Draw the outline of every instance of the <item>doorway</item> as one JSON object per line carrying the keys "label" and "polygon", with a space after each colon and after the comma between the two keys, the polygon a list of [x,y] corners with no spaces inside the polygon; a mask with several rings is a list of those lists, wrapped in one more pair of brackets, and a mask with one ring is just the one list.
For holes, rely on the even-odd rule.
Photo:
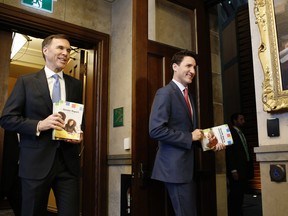
{"label": "doorway", "polygon": [[[106,110],[108,105],[107,98],[109,50],[109,36],[105,34],[68,23],[26,11],[4,4],[0,4],[0,15],[1,31],[6,31],[10,32],[15,31],[38,38],[43,38],[51,34],[62,32],[69,36],[72,45],[88,50],[89,54],[87,60],[87,75],[85,102],[86,100],[85,119],[86,128],[84,136],[85,144],[85,149],[83,153],[83,172],[82,177],[85,184],[83,185],[82,208],[82,215],[107,215],[107,168],[106,164],[107,146],[107,114]],[[1,104],[5,102],[8,89],[3,88],[3,92],[0,97]],[[0,132],[0,155],[2,160],[3,148],[3,134]],[[0,81],[1,86],[5,86],[8,83],[7,78]],[[6,69],[0,73],[10,73]],[[2,105],[0,110],[2,113]]]}

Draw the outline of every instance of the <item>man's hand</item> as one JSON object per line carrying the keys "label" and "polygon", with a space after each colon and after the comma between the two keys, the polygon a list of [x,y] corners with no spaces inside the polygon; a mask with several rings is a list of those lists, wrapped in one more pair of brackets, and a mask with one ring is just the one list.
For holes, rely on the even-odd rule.
{"label": "man's hand", "polygon": [[200,129],[195,129],[192,133],[192,141],[198,141],[202,139],[203,139],[204,135],[203,131]]}
{"label": "man's hand", "polygon": [[62,119],[60,114],[56,113],[52,114],[45,119],[41,121],[39,121],[37,128],[39,132],[44,131],[51,129],[61,130],[64,129],[65,125],[63,119]]}
{"label": "man's hand", "polygon": [[236,181],[240,180],[239,179],[239,176],[237,171],[232,173],[232,178]]}
{"label": "man's hand", "polygon": [[80,144],[83,140],[83,133],[81,133],[80,136],[80,140],[74,140],[70,139],[64,140],[67,142],[73,144]]}
{"label": "man's hand", "polygon": [[214,151],[218,151],[226,149],[226,145],[222,143],[217,143],[214,147],[210,148]]}

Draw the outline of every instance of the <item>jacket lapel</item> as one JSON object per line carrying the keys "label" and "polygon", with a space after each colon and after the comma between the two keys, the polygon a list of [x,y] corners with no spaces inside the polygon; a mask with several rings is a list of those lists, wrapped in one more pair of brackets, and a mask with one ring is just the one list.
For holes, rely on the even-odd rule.
{"label": "jacket lapel", "polygon": [[[181,107],[183,107],[184,108],[188,118],[190,119],[190,120],[192,124],[192,119],[190,117],[189,111],[183,94],[176,84],[172,81],[171,80],[170,84],[173,89],[176,93],[180,101],[181,105]],[[193,99],[189,91],[189,98],[192,106],[193,114],[193,119],[194,117],[195,110],[194,107]]]}
{"label": "jacket lapel", "polygon": [[64,73],[63,72],[63,76],[65,83],[66,99],[66,101],[71,101],[72,93],[73,85],[72,87],[72,82],[69,81],[69,79],[70,77]]}
{"label": "jacket lapel", "polygon": [[193,115],[191,120],[193,123],[193,128],[196,128],[198,124],[197,121],[197,113],[199,112],[197,112],[195,104],[194,105],[194,100],[191,94],[190,93],[189,91],[189,98],[191,103],[192,109],[192,113],[193,111],[192,115]]}
{"label": "jacket lapel", "polygon": [[52,112],[52,101],[50,95],[50,93],[46,76],[44,69],[43,69],[36,73],[35,79],[36,77],[37,82],[34,83],[36,83],[36,87],[40,92],[43,98],[43,99],[47,105],[51,110]]}

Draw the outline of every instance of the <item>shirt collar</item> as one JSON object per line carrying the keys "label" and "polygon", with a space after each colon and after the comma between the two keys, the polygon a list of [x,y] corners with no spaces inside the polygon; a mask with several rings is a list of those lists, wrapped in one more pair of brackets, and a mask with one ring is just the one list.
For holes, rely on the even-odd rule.
{"label": "shirt collar", "polygon": [[186,87],[181,83],[177,81],[174,79],[171,80],[178,86],[178,87],[181,91],[182,93]]}
{"label": "shirt collar", "polygon": [[[57,74],[55,72],[50,69],[46,66],[45,66],[44,70],[47,78],[49,78],[53,76],[55,74]],[[63,71],[61,71],[57,73],[59,75],[60,79],[63,79]]]}
{"label": "shirt collar", "polygon": [[233,128],[238,132],[242,130],[238,127],[234,125]]}

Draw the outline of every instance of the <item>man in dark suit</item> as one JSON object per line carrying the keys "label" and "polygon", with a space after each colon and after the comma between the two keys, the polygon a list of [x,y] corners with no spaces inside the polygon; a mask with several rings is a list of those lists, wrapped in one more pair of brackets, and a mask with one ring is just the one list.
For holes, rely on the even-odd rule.
{"label": "man in dark suit", "polygon": [[[203,137],[203,131],[197,128],[197,111],[190,93],[186,101],[184,92],[188,90],[188,84],[191,84],[196,72],[196,55],[190,51],[184,50],[173,55],[171,64],[173,73],[173,80],[166,86],[158,90],[155,96],[151,111],[149,123],[149,131],[151,138],[158,140],[158,150],[156,156],[152,173],[152,178],[164,182],[169,194],[176,216],[197,216],[197,211],[195,201],[196,201],[195,192],[196,192],[195,185],[193,178],[194,168],[194,148]],[[224,148],[223,144],[218,144],[214,150],[219,150]]]}
{"label": "man in dark suit", "polygon": [[59,76],[61,100],[82,103],[82,85],[80,81],[63,73],[63,70],[69,60],[71,48],[68,38],[64,35],[60,34],[58,35],[52,35],[44,39],[42,43],[42,51],[45,62],[45,67],[37,73],[26,75],[19,77],[11,94],[7,101],[0,119],[0,123],[3,128],[7,130],[16,132],[20,134],[20,140],[19,175],[21,179],[22,197],[22,216],[43,216],[47,214],[47,205],[50,189],[52,188],[55,196],[58,211],[58,215],[67,216],[79,216],[79,176],[80,172],[79,145],[80,141],[67,140],[65,141],[58,141],[52,140],[52,130],[56,129],[60,130],[65,128],[64,122],[59,113],[52,113],[52,99],[53,86],[56,81],[52,75],[56,74]]}
{"label": "man in dark suit", "polygon": [[244,194],[247,188],[249,179],[253,178],[253,160],[252,155],[250,151],[245,137],[242,131],[245,121],[244,115],[240,113],[234,113],[231,117],[231,124],[232,124],[230,128],[234,144],[226,148],[226,169],[228,180],[229,189],[228,194],[228,216],[242,216],[243,214],[242,205],[243,207]]}

